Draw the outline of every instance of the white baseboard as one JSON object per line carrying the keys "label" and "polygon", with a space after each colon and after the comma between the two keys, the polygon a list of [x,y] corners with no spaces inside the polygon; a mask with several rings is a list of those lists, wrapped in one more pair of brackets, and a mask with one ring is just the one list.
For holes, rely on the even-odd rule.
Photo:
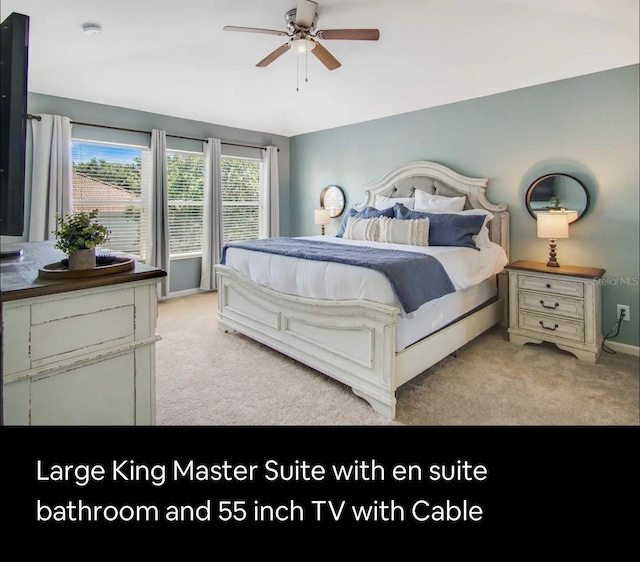
{"label": "white baseboard", "polygon": [[194,289],[189,289],[181,291],[172,292],[167,295],[168,300],[169,299],[182,297],[200,293],[203,292],[207,292],[195,287]]}
{"label": "white baseboard", "polygon": [[605,344],[607,347],[616,352],[633,356],[638,357],[640,356],[640,347],[627,344],[620,343],[612,341],[606,341]]}

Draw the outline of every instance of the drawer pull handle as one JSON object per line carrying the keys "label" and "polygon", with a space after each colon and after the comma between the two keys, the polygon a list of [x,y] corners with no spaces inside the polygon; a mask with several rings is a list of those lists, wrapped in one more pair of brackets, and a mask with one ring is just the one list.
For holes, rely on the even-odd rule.
{"label": "drawer pull handle", "polygon": [[541,321],[538,323],[542,326],[541,327],[547,330],[553,331],[557,329],[559,327],[558,324],[555,324],[554,327],[548,327],[544,325],[543,321]]}
{"label": "drawer pull handle", "polygon": [[547,283],[546,286],[547,289],[550,289],[551,288],[551,284]]}
{"label": "drawer pull handle", "polygon": [[559,306],[559,303],[556,302],[553,306],[547,305],[546,306],[543,300],[540,300],[540,303],[544,308],[554,310]]}

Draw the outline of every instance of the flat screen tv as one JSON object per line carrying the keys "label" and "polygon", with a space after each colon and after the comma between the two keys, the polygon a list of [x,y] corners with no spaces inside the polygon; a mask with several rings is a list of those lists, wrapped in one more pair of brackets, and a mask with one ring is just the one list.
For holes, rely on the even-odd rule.
{"label": "flat screen tv", "polygon": [[530,201],[550,201],[551,197],[555,197],[555,178],[552,176],[540,180],[532,191],[530,195]]}
{"label": "flat screen tv", "polygon": [[26,133],[27,129],[27,91],[29,28],[29,17],[18,13],[11,13],[1,25],[0,45],[1,69],[0,88],[2,96],[0,100],[0,235],[22,236],[24,232],[25,172]]}

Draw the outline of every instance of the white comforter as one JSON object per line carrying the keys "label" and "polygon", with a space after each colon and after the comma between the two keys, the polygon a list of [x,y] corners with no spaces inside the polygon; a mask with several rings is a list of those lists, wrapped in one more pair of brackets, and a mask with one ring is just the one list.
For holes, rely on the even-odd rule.
{"label": "white comforter", "polygon": [[[308,260],[229,247],[226,253],[226,264],[256,283],[280,292],[316,299],[339,300],[368,300],[402,308],[389,281],[384,274],[371,269],[338,263]],[[500,272],[508,262],[505,252],[499,245],[493,243],[479,251],[471,248],[432,246],[416,246],[345,239],[332,236],[310,236],[302,238],[340,244],[370,246],[429,254],[438,259],[445,269],[457,291],[477,284]]]}

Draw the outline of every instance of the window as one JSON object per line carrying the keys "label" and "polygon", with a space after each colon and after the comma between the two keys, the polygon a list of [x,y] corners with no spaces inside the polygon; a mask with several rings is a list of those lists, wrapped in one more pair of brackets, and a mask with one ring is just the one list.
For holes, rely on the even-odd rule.
{"label": "window", "polygon": [[[150,184],[151,158],[150,148],[79,140],[72,140],[73,173],[73,209],[86,211],[96,208],[100,211],[98,218],[110,231],[110,237],[100,250],[129,255],[144,262],[149,218],[148,204]],[[197,256],[202,253],[203,217],[204,158],[202,153],[167,150],[169,232],[170,257]],[[234,157],[223,157],[221,161],[223,216],[223,243],[259,238],[260,216],[259,188],[262,160]]]}
{"label": "window", "polygon": [[110,229],[110,238],[101,249],[117,253],[129,255],[137,259],[144,260],[148,217],[148,191],[150,183],[150,150],[146,148],[75,140],[72,143],[72,173],[73,207],[74,211],[88,211],[95,208],[99,209],[98,220]]}
{"label": "window", "polygon": [[260,216],[259,188],[262,164],[261,160],[231,157],[222,157],[221,162],[223,217],[223,243],[253,239],[257,239],[259,236]]}
{"label": "window", "polygon": [[167,150],[168,183],[169,239],[170,257],[201,255],[202,250],[203,221],[204,157],[202,153],[181,152]]}

